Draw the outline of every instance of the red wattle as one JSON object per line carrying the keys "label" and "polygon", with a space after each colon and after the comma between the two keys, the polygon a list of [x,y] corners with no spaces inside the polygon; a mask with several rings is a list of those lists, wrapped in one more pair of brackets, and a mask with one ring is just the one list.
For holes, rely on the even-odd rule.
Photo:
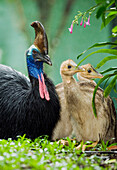
{"label": "red wattle", "polygon": [[44,97],[44,94],[43,83],[40,79],[40,76],[38,75],[39,86],[39,90],[40,96],[43,100]]}
{"label": "red wattle", "polygon": [[44,77],[42,73],[41,72],[41,76],[43,84],[44,92],[45,98],[48,102],[50,100],[49,93],[45,84]]}

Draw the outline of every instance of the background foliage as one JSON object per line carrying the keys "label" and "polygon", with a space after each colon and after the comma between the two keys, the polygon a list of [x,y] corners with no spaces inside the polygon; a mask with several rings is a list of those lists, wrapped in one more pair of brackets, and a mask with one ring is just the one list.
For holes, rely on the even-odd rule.
{"label": "background foliage", "polygon": [[[81,18],[81,22],[80,25],[81,27],[83,23],[84,24],[84,28],[88,25],[90,25],[90,17],[95,10],[96,12],[96,17],[97,19],[102,18],[102,20],[101,29],[102,29],[108,25],[112,20],[114,23],[114,25],[112,27],[111,34],[112,40],[109,42],[102,42],[96,43],[78,55],[78,59],[85,53],[88,51],[88,50],[97,48],[102,47],[102,48],[92,52],[83,58],[78,64],[79,65],[89,57],[95,54],[97,54],[101,53],[101,54],[105,53],[106,56],[98,63],[97,64],[97,69],[101,67],[106,63],[110,61],[114,60],[117,65],[117,40],[115,39],[117,36],[116,15],[117,17],[117,1],[115,0],[105,0],[99,1],[101,0],[94,0],[96,1],[96,5],[95,5],[86,11],[84,12],[78,11],[78,14],[74,17],[76,18],[72,21],[72,25],[77,24],[78,26],[79,18]],[[96,91],[99,85],[106,80],[104,87],[110,79],[111,77],[112,79],[109,83],[109,84],[104,90],[104,97],[107,97],[113,89],[116,94],[117,92],[117,87],[116,83],[117,79],[117,67],[109,67],[109,68],[103,71],[102,74],[106,73],[110,73],[108,74],[106,74],[98,83],[94,91],[92,106],[93,106],[94,114],[96,115],[95,101],[95,97]],[[106,46],[109,46],[110,44],[110,48],[106,50]],[[117,96],[116,99],[117,101]],[[87,16],[88,14],[88,18]]]}

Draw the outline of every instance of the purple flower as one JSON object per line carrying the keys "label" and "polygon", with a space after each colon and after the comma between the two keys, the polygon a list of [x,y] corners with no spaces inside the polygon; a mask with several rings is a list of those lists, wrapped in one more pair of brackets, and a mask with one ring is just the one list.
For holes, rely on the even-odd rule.
{"label": "purple flower", "polygon": [[73,21],[70,28],[68,28],[70,33],[72,34],[73,30]]}
{"label": "purple flower", "polygon": [[83,23],[83,17],[80,24],[81,27]]}
{"label": "purple flower", "polygon": [[90,25],[90,16],[89,14],[88,21],[87,20],[86,25]]}
{"label": "purple flower", "polygon": [[86,28],[86,21],[84,24],[84,28]]}

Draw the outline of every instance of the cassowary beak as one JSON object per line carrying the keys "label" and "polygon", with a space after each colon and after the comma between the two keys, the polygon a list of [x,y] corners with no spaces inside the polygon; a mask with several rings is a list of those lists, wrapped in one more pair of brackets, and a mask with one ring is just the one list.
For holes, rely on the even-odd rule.
{"label": "cassowary beak", "polygon": [[52,66],[52,63],[50,59],[49,55],[43,55],[42,61],[46,63],[51,66]]}
{"label": "cassowary beak", "polygon": [[49,55],[45,55],[41,54],[41,56],[39,53],[37,56],[36,54],[35,61],[41,61],[46,63],[51,66],[52,66],[52,63],[50,58]]}

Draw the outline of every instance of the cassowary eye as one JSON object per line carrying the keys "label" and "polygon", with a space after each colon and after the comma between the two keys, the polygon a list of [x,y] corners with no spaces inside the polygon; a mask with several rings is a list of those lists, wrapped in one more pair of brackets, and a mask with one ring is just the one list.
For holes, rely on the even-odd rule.
{"label": "cassowary eye", "polygon": [[91,73],[91,70],[89,68],[88,73]]}
{"label": "cassowary eye", "polygon": [[72,68],[71,67],[71,65],[68,65],[68,69]]}
{"label": "cassowary eye", "polygon": [[37,54],[37,51],[35,50],[32,51],[33,54]]}

